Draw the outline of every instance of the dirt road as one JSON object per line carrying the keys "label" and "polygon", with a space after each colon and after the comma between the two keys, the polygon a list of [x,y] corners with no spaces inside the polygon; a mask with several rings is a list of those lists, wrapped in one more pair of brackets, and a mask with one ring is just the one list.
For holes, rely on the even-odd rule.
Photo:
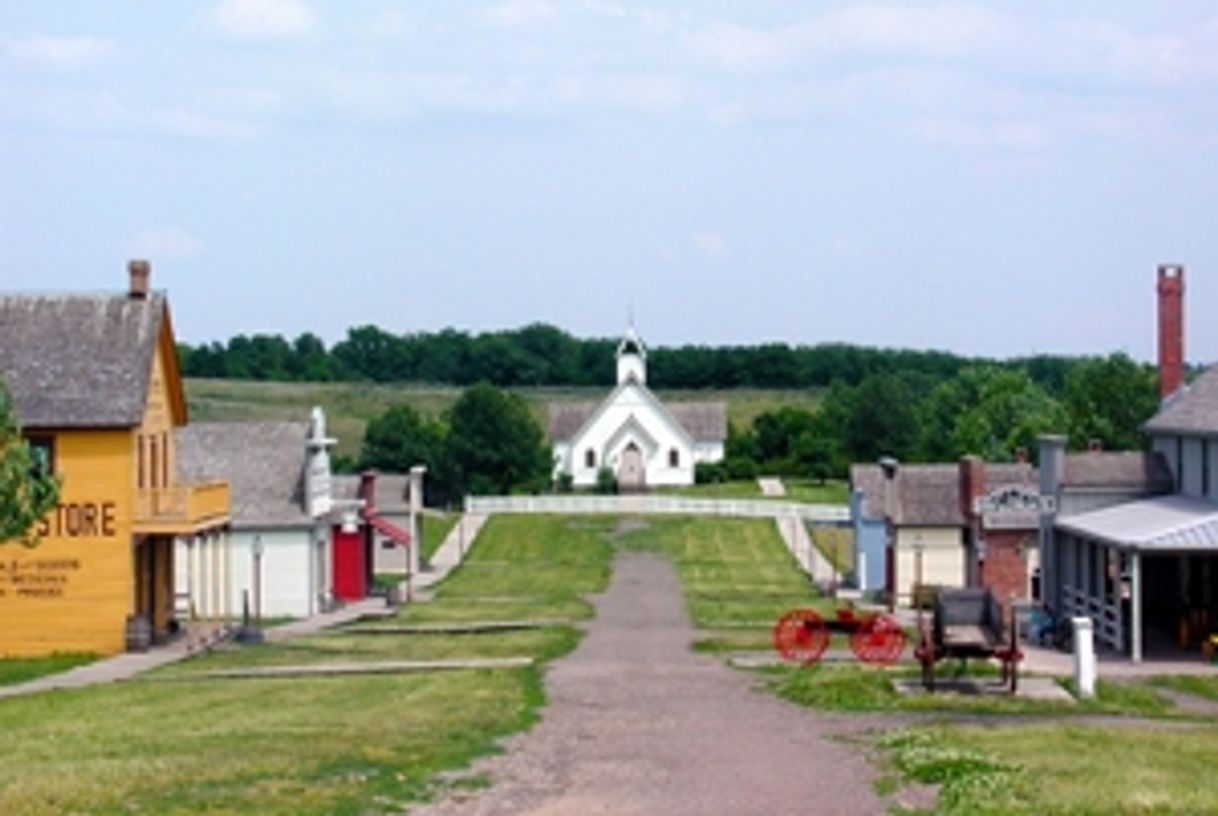
{"label": "dirt road", "polygon": [[480,762],[474,771],[488,773],[494,784],[485,790],[455,792],[439,803],[410,810],[413,816],[528,814],[535,816],[758,814],[883,814],[885,806],[872,790],[873,771],[859,752],[829,738],[847,724],[841,717],[799,708],[751,688],[756,679],[688,649],[694,633],[685,615],[675,575],[669,563],[652,554],[624,553],[619,557],[610,589],[597,600],[597,616],[577,651],[552,665],[545,682],[549,701],[540,724],[506,743],[506,754]]}

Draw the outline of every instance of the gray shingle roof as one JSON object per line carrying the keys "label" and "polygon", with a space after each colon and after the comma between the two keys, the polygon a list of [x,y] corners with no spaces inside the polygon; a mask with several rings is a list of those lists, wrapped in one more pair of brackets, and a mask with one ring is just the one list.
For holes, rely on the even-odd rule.
{"label": "gray shingle roof", "polygon": [[[897,503],[895,524],[912,526],[963,526],[964,520],[960,505],[960,477],[958,464],[902,464],[897,471]],[[863,514],[870,519],[884,518],[884,478],[878,465],[855,464],[850,467],[850,479],[852,487],[863,491]],[[1036,470],[1029,464],[987,464],[985,466],[985,491],[991,491],[997,488],[1017,484],[1036,485]]]}
{"label": "gray shingle roof", "polygon": [[232,524],[237,527],[309,526],[312,522],[303,507],[303,482],[309,426],[307,422],[217,422],[213,423],[193,423],[176,430],[178,475],[185,480],[223,479],[229,481]]}
{"label": "gray shingle roof", "polygon": [[1138,452],[1109,452],[1098,451],[1066,455],[1064,462],[1063,486],[1081,488],[1112,488],[1131,489],[1153,493],[1170,491],[1173,486],[1173,478],[1165,460],[1158,453]]}
{"label": "gray shingle roof", "polygon": [[727,424],[725,403],[720,402],[681,402],[666,404],[666,408],[685,429],[695,441],[723,441],[726,437]]}
{"label": "gray shingle roof", "polygon": [[1218,434],[1218,366],[1213,366],[1205,371],[1185,389],[1178,392],[1167,400],[1156,415],[1149,420],[1144,427],[1148,433]]}
{"label": "gray shingle roof", "polygon": [[[374,505],[376,510],[387,515],[397,515],[409,513],[409,486],[410,478],[408,474],[388,473],[377,472],[374,484]],[[361,477],[356,474],[335,474],[331,481],[331,496],[337,500],[353,500],[358,498]]]}
{"label": "gray shingle roof", "polygon": [[133,427],[142,420],[156,342],[166,308],[164,294],[153,292],[145,299],[132,299],[125,294],[111,295],[52,294],[0,294],[0,377],[11,391],[19,423],[30,428],[100,427]]}
{"label": "gray shingle roof", "polygon": [[[695,441],[700,442],[725,440],[727,425],[725,404],[721,402],[681,402],[677,403],[663,403],[664,407]],[[552,402],[548,407],[547,435],[553,441],[565,441],[571,439],[584,425],[600,406],[600,402]]]}

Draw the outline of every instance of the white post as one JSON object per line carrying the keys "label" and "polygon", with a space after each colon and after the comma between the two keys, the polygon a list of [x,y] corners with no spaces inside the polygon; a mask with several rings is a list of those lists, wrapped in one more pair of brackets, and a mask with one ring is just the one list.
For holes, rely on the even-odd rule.
{"label": "white post", "polygon": [[1142,611],[1141,562],[1140,553],[1133,550],[1130,554],[1131,562],[1131,621],[1130,625],[1131,659],[1134,663],[1142,662],[1143,641]]}
{"label": "white post", "polygon": [[223,612],[225,620],[224,624],[225,628],[229,627],[233,618],[232,603],[232,550],[231,537],[228,529],[222,530],[224,571],[222,578],[224,582],[223,587]]}
{"label": "white post", "polygon": [[1089,617],[1072,617],[1074,650],[1074,682],[1076,693],[1082,698],[1091,698],[1095,696],[1096,669],[1093,623]]}
{"label": "white post", "polygon": [[860,551],[857,558],[858,564],[858,569],[859,573],[857,577],[860,592],[868,590],[867,581],[867,558],[866,553]]}
{"label": "white post", "polygon": [[419,558],[421,549],[420,532],[420,517],[424,504],[423,498],[425,466],[417,465],[410,468],[409,511],[409,519],[408,532],[410,536],[410,542],[407,548],[407,558],[406,571],[408,575],[417,575],[420,570]]}

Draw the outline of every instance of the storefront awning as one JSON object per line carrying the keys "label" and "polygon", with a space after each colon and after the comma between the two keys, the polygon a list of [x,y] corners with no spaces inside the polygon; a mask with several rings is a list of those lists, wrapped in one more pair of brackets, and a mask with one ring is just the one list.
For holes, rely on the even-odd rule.
{"label": "storefront awning", "polygon": [[1179,495],[1170,495],[1130,502],[1089,512],[1058,519],[1055,526],[1060,531],[1125,549],[1146,553],[1197,552],[1218,552],[1218,503]]}
{"label": "storefront awning", "polygon": [[404,546],[410,544],[410,534],[390,522],[374,512],[366,512],[365,517],[369,525],[385,536],[389,538],[398,544]]}

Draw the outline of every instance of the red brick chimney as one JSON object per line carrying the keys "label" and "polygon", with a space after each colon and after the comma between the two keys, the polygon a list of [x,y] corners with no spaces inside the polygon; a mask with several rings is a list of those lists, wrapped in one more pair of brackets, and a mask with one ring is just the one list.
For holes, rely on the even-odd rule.
{"label": "red brick chimney", "polygon": [[147,298],[150,274],[150,265],[148,261],[136,259],[128,262],[129,281],[129,298],[142,300]]}
{"label": "red brick chimney", "polygon": [[960,509],[963,517],[967,520],[971,519],[976,515],[975,501],[985,494],[985,463],[979,456],[969,455],[961,458],[959,462],[959,493]]}
{"label": "red brick chimney", "polygon": [[365,511],[371,511],[375,509],[375,486],[376,472],[373,470],[365,470],[360,475],[360,482],[358,490],[358,497],[365,501]]}
{"label": "red brick chimney", "polygon": [[1163,264],[1158,267],[1158,338],[1159,390],[1161,399],[1165,399],[1177,391],[1184,382],[1183,319],[1184,271],[1183,265]]}

